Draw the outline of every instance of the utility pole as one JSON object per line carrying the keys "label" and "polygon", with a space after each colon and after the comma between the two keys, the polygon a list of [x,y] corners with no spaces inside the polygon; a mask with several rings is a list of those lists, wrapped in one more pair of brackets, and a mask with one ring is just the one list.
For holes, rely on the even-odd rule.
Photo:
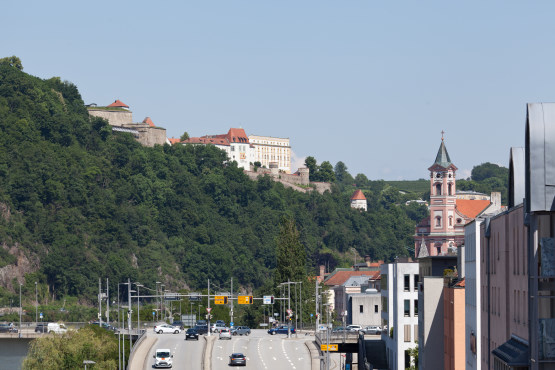
{"label": "utility pole", "polygon": [[131,287],[130,278],[128,278],[128,321],[129,341],[129,349],[131,353],[132,345],[132,337],[131,333],[132,329],[131,314],[132,309],[131,302]]}
{"label": "utility pole", "polygon": [[211,332],[210,321],[210,282],[208,278],[208,308],[207,312],[208,324],[208,331],[207,336],[210,336]]}
{"label": "utility pole", "polygon": [[233,279],[231,276],[231,290],[230,305],[231,309],[230,310],[230,317],[231,321],[230,325],[231,327],[231,323],[234,323],[233,310]]}
{"label": "utility pole", "polygon": [[107,294],[107,302],[106,317],[107,324],[111,323],[110,322],[109,313],[110,312],[109,309],[110,305],[109,307],[109,280],[110,279],[106,278],[106,282],[107,286],[106,291],[107,291],[106,296]]}
{"label": "utility pole", "polygon": [[99,290],[98,294],[99,308],[99,312],[98,316],[99,320],[99,327],[102,327],[102,309],[101,302],[102,298],[101,287],[101,279],[99,276]]}
{"label": "utility pole", "polygon": [[291,338],[291,327],[290,329],[291,321],[291,313],[290,315],[291,310],[290,303],[290,282],[288,282],[288,312],[289,316],[288,325],[288,338]]}
{"label": "utility pole", "polygon": [[37,287],[37,283],[35,280],[35,293],[36,297],[35,301],[36,311],[36,321],[38,324],[38,296]]}
{"label": "utility pole", "polygon": [[314,280],[316,281],[316,285],[315,292],[316,292],[315,297],[315,311],[316,316],[315,327],[315,334],[317,333],[319,325],[319,301],[318,303],[319,297],[319,291],[318,293],[319,287],[319,283],[317,278]]}

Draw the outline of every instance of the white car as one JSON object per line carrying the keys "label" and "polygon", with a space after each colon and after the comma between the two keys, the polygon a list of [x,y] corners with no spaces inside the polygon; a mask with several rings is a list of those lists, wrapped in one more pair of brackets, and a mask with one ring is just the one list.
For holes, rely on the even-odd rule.
{"label": "white car", "polygon": [[382,330],[380,326],[368,326],[361,330],[365,333],[364,334],[374,335],[378,335],[381,334]]}
{"label": "white car", "polygon": [[218,323],[212,324],[211,331],[213,333],[218,333],[222,330],[228,328],[225,325],[225,323],[221,323],[217,322]]}
{"label": "white car", "polygon": [[231,340],[232,338],[231,332],[230,329],[226,328],[224,328],[220,330],[219,335],[219,339],[227,339]]}
{"label": "white car", "polygon": [[48,333],[63,334],[67,332],[68,330],[63,323],[48,323],[47,326],[47,331]]}
{"label": "white car", "polygon": [[173,355],[171,355],[171,353],[170,349],[157,349],[155,353],[153,356],[155,360],[154,367],[157,368],[171,368],[172,366],[172,361]]}
{"label": "white car", "polygon": [[347,327],[351,333],[357,333],[362,330],[362,326],[360,325],[348,325]]}
{"label": "white car", "polygon": [[166,333],[172,333],[177,334],[181,333],[181,329],[179,327],[175,327],[171,325],[167,324],[162,324],[154,327],[154,332],[159,334]]}

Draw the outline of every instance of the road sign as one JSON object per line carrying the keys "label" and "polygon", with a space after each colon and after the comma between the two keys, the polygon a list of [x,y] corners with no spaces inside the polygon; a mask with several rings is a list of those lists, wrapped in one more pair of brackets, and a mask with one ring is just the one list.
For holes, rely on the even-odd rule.
{"label": "road sign", "polygon": [[192,292],[190,293],[189,294],[189,301],[201,301],[201,298],[200,293],[196,292]]}
{"label": "road sign", "polygon": [[273,304],[274,302],[274,297],[272,296],[263,296],[263,304]]}
{"label": "road sign", "polygon": [[154,311],[153,310],[152,315],[155,316],[156,312]]}
{"label": "road sign", "polygon": [[206,307],[206,310],[209,314],[211,312],[212,308],[213,307]]}
{"label": "road sign", "polygon": [[40,316],[41,320],[43,318],[43,314],[41,311]]}
{"label": "road sign", "polygon": [[238,296],[238,304],[252,304],[253,302],[253,296]]}
{"label": "road sign", "polygon": [[325,345],[327,344],[322,344],[321,347],[321,351],[338,351],[338,346],[337,344],[333,344]]}
{"label": "road sign", "polygon": [[287,312],[289,316],[291,316],[293,312],[293,310],[289,309],[287,309]]}
{"label": "road sign", "polygon": [[164,300],[169,301],[177,301],[181,300],[180,296],[176,293],[165,293],[164,296]]}
{"label": "road sign", "polygon": [[230,322],[230,326],[233,327],[234,326],[234,322]]}
{"label": "road sign", "polygon": [[215,296],[214,301],[215,304],[227,304],[228,300],[228,297],[226,296]]}
{"label": "road sign", "polygon": [[313,313],[312,314],[311,312],[310,317],[313,317]]}

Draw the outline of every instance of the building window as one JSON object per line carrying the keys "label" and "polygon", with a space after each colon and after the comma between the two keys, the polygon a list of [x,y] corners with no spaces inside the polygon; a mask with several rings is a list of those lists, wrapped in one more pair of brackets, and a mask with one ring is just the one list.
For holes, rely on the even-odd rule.
{"label": "building window", "polygon": [[436,184],[435,189],[436,187],[436,195],[441,195],[441,184],[437,183],[439,184]]}
{"label": "building window", "polygon": [[450,184],[452,183],[448,184],[448,195],[453,195],[452,192],[452,184]]}
{"label": "building window", "polygon": [[436,227],[441,227],[441,218],[440,216],[436,216],[435,218],[436,222],[436,226],[435,224]]}
{"label": "building window", "polygon": [[411,325],[404,325],[404,341],[406,342],[410,342],[411,340]]}
{"label": "building window", "polygon": [[379,309],[378,305],[374,305],[374,312],[377,313],[378,313]]}
{"label": "building window", "polygon": [[363,305],[359,305],[359,313],[364,313],[364,310]]}
{"label": "building window", "polygon": [[410,275],[406,274],[404,276],[404,291],[406,292],[410,291]]}
{"label": "building window", "polygon": [[416,299],[412,302],[414,302],[414,316],[418,316],[418,299]]}
{"label": "building window", "polygon": [[420,275],[416,274],[412,276],[414,276],[414,281],[413,290],[416,291],[417,291],[417,289],[419,281],[419,276]]}
{"label": "building window", "polygon": [[406,317],[410,317],[410,300],[404,300],[404,316]]}
{"label": "building window", "polygon": [[452,227],[453,225],[453,217],[449,217],[449,226]]}

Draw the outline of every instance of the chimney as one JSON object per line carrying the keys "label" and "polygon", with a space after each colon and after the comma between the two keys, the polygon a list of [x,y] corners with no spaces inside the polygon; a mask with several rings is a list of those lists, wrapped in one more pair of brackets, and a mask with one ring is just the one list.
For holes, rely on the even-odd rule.
{"label": "chimney", "polygon": [[370,267],[371,263],[371,259],[369,255],[365,255],[364,259],[367,266]]}
{"label": "chimney", "polygon": [[501,207],[501,193],[499,192],[492,192],[491,195],[491,201],[492,205],[495,210],[499,210]]}
{"label": "chimney", "polygon": [[320,265],[320,276],[323,280],[325,273],[325,265]]}

